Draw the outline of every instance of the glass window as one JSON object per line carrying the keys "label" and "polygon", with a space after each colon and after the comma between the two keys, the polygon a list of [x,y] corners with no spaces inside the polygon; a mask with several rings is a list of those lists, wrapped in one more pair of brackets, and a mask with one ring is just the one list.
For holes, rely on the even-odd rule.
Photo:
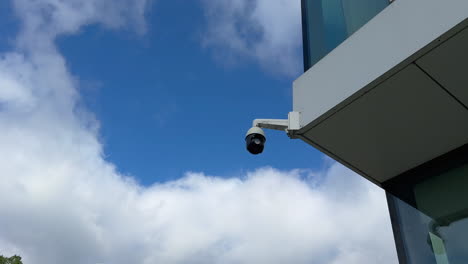
{"label": "glass window", "polygon": [[432,177],[426,178],[414,184],[409,188],[410,194],[397,197],[391,194],[387,195],[393,220],[394,229],[397,233],[396,240],[400,258],[404,259],[405,263],[420,264],[463,264],[468,263],[468,163]]}
{"label": "glass window", "polygon": [[389,4],[390,0],[302,0],[303,33],[304,59],[304,69],[308,69],[341,43],[371,19]]}

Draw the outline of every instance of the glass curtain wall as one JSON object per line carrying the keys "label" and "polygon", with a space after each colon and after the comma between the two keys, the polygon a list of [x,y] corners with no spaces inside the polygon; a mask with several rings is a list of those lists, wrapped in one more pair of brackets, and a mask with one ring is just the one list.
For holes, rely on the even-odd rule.
{"label": "glass curtain wall", "polygon": [[390,0],[302,0],[302,15],[303,37],[304,59],[304,66],[305,72],[327,54],[335,48],[351,35],[365,24],[387,6],[390,4]]}
{"label": "glass curtain wall", "polygon": [[[399,255],[400,263],[417,264],[463,264],[468,263],[468,152],[465,145],[465,152],[445,165],[430,166],[411,175],[404,175],[408,178],[388,189],[387,196]],[[464,160],[462,164],[453,160]]]}

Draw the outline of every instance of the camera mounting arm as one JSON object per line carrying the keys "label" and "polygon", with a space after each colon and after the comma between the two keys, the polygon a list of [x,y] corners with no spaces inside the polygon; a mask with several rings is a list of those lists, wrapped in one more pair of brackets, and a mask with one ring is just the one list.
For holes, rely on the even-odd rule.
{"label": "camera mounting arm", "polygon": [[293,132],[300,129],[300,113],[298,112],[290,112],[288,115],[288,119],[255,119],[253,122],[253,127],[265,128],[268,129],[279,130],[287,132],[289,137],[293,138]]}
{"label": "camera mounting arm", "polygon": [[256,127],[264,128],[269,129],[286,131],[288,129],[289,121],[286,119],[255,119],[253,122],[253,126]]}

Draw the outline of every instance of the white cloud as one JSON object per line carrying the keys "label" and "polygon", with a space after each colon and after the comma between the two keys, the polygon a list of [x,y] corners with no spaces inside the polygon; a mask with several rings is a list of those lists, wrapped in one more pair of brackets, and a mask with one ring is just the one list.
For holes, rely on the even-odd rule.
{"label": "white cloud", "polygon": [[87,0],[77,1],[39,0],[33,1],[15,0],[16,11],[25,25],[19,34],[17,50],[0,55],[0,255],[21,254],[27,263],[81,263],[311,263],[396,263],[389,220],[383,193],[339,165],[333,164],[319,176],[306,177],[308,172],[294,171],[281,171],[265,168],[242,175],[238,178],[224,179],[191,172],[179,180],[145,187],[118,173],[113,165],[104,160],[101,145],[97,138],[98,123],[91,115],[78,106],[79,96],[74,78],[67,70],[65,60],[57,51],[53,42],[56,35],[73,33],[89,23],[102,23],[112,28],[119,28],[130,24],[143,26],[144,1],[121,1],[110,7],[110,1]]}
{"label": "white cloud", "polygon": [[300,0],[233,0],[229,1],[219,0],[202,0],[207,20],[207,30],[202,42],[207,46],[215,49],[215,55],[219,60],[229,63],[235,62],[240,56],[255,60],[265,69],[276,74],[284,74],[292,77],[302,71],[302,50]]}
{"label": "white cloud", "polygon": [[74,33],[84,26],[93,23],[97,23],[113,29],[132,26],[139,33],[145,32],[144,14],[147,6],[151,0],[120,0],[118,1],[108,0],[22,0],[13,0],[16,13],[22,20],[22,33],[18,38],[20,46],[37,49],[42,48],[47,48],[57,35]]}

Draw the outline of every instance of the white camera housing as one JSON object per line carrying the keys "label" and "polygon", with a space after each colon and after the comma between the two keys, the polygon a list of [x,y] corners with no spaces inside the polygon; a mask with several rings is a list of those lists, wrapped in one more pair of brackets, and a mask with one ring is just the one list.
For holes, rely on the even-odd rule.
{"label": "white camera housing", "polygon": [[246,134],[245,138],[247,150],[252,154],[256,155],[262,153],[263,151],[266,140],[266,137],[264,131],[259,127],[253,126],[255,127],[250,128]]}

